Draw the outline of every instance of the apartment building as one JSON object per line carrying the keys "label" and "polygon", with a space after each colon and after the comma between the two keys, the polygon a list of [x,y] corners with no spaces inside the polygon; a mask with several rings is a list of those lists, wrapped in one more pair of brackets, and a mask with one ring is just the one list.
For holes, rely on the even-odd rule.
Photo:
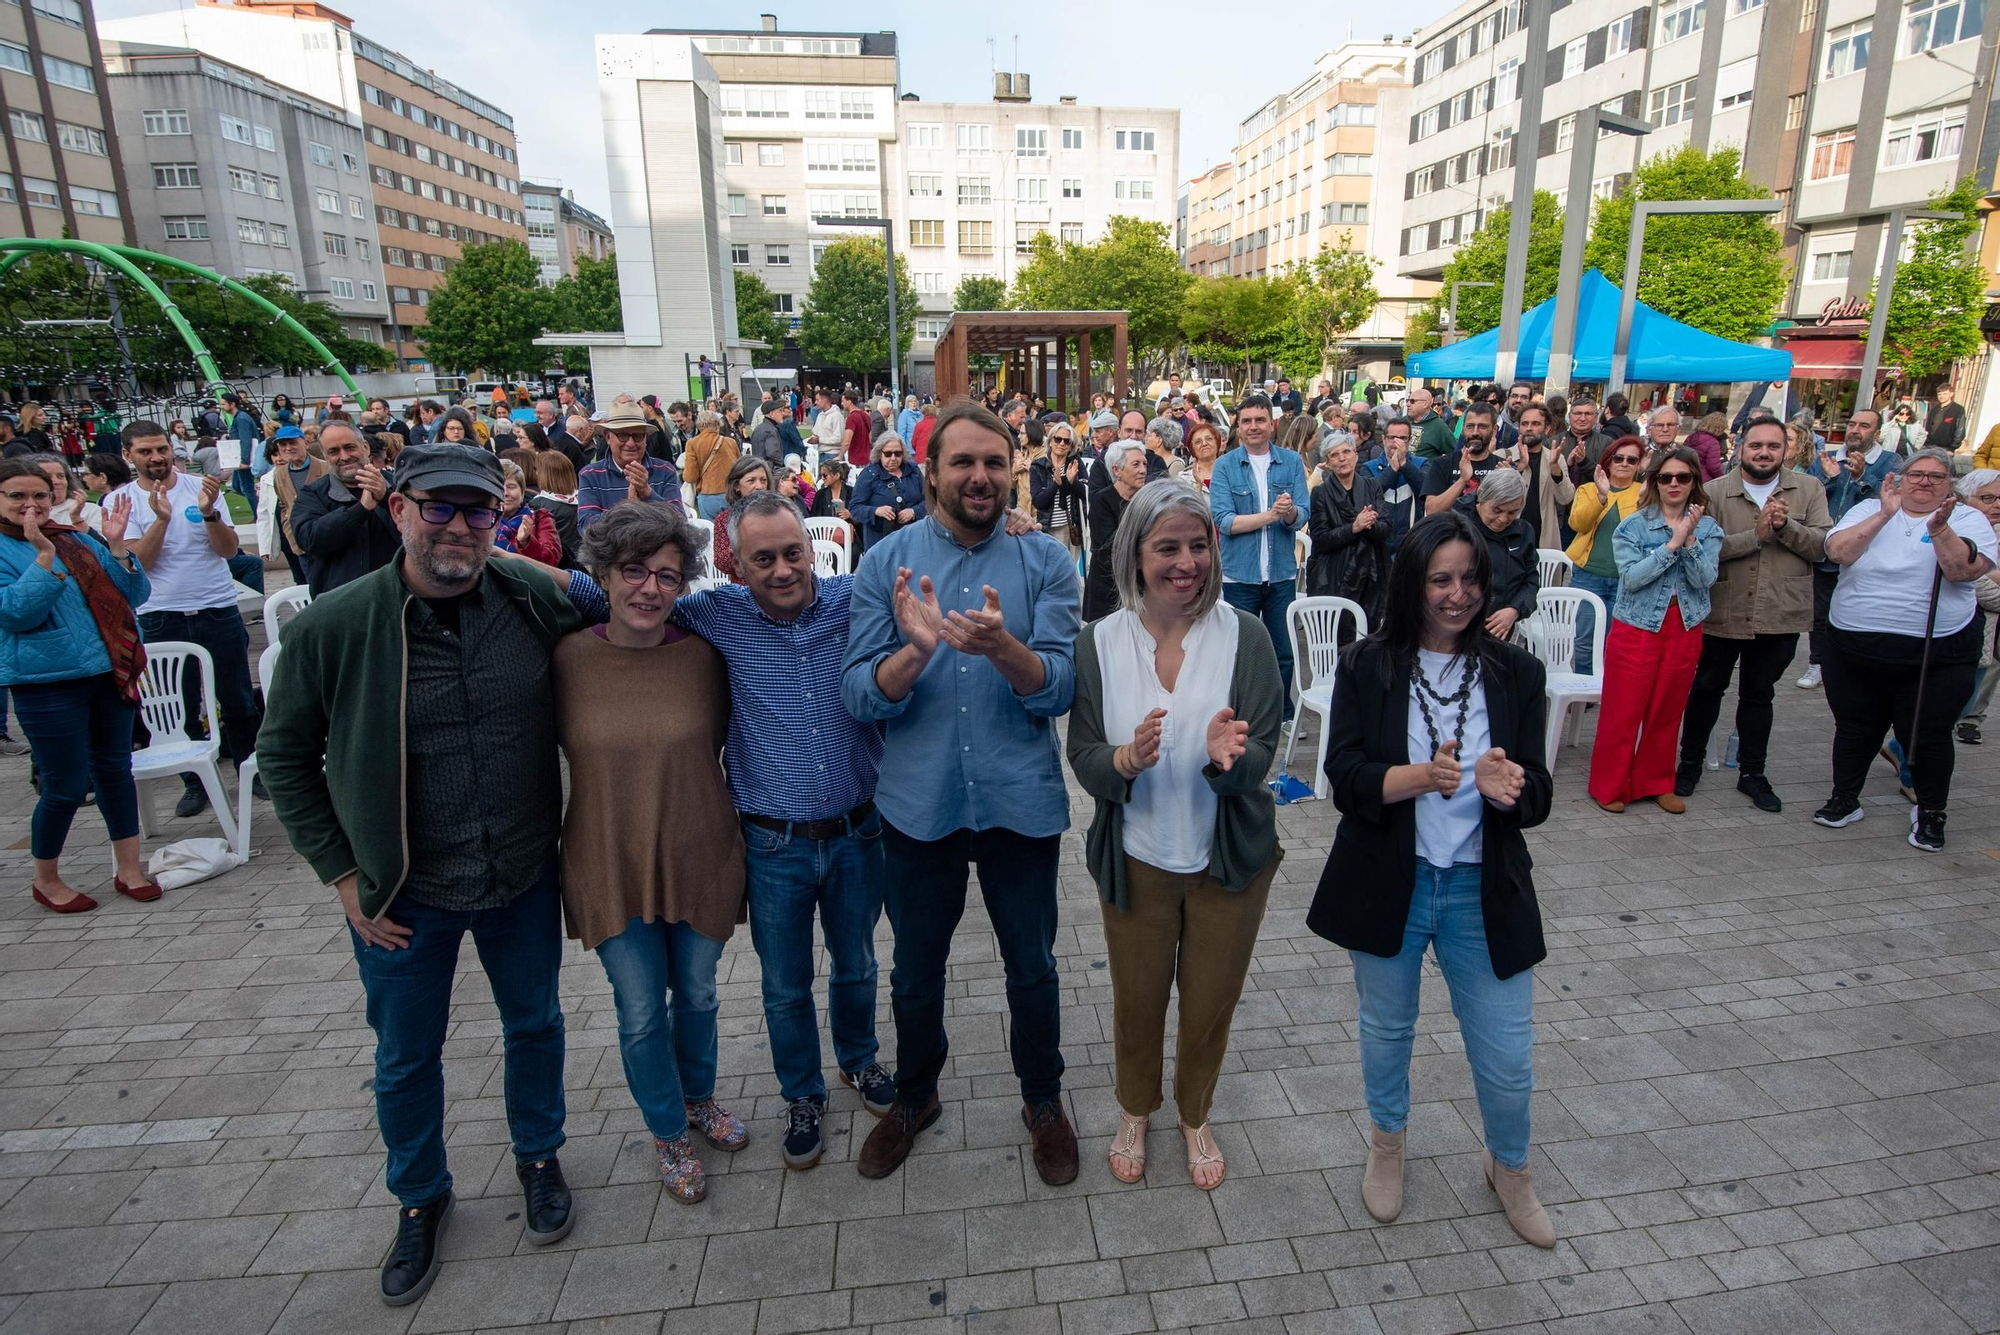
{"label": "apartment building", "polygon": [[389,313],[380,333],[405,370],[427,365],[417,343],[430,293],[467,245],[505,238],[526,241],[514,128],[508,113],[356,31],[347,15],[312,0],[199,0],[185,8],[103,22],[98,26],[106,39],[190,48],[240,67],[253,68],[274,83],[338,108],[362,128],[368,176],[376,199],[373,221],[381,231],[380,251]]}
{"label": "apartment building", "polygon": [[203,265],[233,279],[274,272],[289,279],[294,288],[341,311],[349,337],[377,343],[389,314],[361,130],[343,110],[280,87],[247,70],[190,50],[108,40],[103,45],[104,81],[112,102],[139,245]]}
{"label": "apartment building", "polygon": [[110,101],[98,71],[102,67],[90,0],[8,0],[0,5],[0,173],[0,235],[57,238],[65,236],[102,243],[131,244],[134,238]]}
{"label": "apartment building", "polygon": [[1178,180],[1179,111],[1175,109],[1091,107],[1066,94],[1051,104],[1032,102],[1028,75],[999,73],[992,101],[927,102],[907,93],[897,104],[896,136],[891,157],[891,215],[922,304],[911,355],[919,384],[947,320],[959,282],[969,276],[989,276],[1009,284],[1030,255],[1037,235],[1080,244],[1101,238],[1111,217],[1122,214],[1174,228]]}
{"label": "apartment building", "polygon": [[1184,205],[1178,207],[1180,225],[1179,250],[1183,265],[1191,272],[1202,275],[1221,275],[1230,273],[1230,243],[1234,234],[1233,215],[1235,164],[1233,158],[1217,164],[1183,184],[1180,194]]}
{"label": "apartment building", "polygon": [[539,266],[541,285],[551,287],[563,276],[575,274],[578,255],[601,261],[614,251],[614,238],[610,222],[574,201],[573,193],[555,185],[523,181],[521,188],[522,211],[526,221],[527,243]]}

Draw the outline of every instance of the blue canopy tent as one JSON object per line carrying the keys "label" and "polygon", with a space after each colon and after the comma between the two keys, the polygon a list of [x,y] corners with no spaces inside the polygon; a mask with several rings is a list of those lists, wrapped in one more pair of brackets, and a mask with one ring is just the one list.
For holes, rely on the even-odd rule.
{"label": "blue canopy tent", "polygon": [[[1694,328],[1655,311],[1641,302],[1636,305],[1627,363],[1627,382],[1723,382],[1789,380],[1793,358],[1789,352],[1734,342]],[[1579,290],[1573,381],[1600,382],[1609,380],[1621,292],[1594,267],[1583,274]],[[1428,378],[1489,380],[1494,376],[1499,340],[1498,328],[1444,347],[1414,355],[1406,362],[1409,375]],[[1555,301],[1552,297],[1523,314],[1516,374],[1520,379],[1539,380],[1547,377]]]}

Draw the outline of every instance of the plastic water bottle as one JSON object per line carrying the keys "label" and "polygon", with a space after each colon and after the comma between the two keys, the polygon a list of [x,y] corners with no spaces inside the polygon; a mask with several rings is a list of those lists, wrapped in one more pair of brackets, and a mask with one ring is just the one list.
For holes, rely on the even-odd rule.
{"label": "plastic water bottle", "polygon": [[1724,744],[1720,738],[1711,732],[1710,739],[1706,750],[1705,761],[1705,768],[1711,771],[1715,771],[1721,769]]}
{"label": "plastic water bottle", "polygon": [[1733,729],[1729,736],[1723,755],[1723,766],[1735,769],[1738,765],[1739,744],[1740,740],[1739,734]]}

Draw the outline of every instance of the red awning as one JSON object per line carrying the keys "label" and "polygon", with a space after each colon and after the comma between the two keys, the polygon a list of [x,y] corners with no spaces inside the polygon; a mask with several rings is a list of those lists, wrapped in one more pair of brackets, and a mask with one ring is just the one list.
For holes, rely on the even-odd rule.
{"label": "red awning", "polygon": [[[1857,380],[1865,346],[1862,338],[1794,338],[1786,341],[1784,347],[1793,357],[1793,379],[1834,379]],[[1899,368],[1884,366],[1877,368],[1880,374],[1896,375]]]}

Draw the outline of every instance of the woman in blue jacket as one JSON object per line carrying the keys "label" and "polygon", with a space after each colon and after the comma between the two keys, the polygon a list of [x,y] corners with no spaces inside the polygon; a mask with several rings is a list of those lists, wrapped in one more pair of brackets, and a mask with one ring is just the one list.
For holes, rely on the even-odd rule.
{"label": "woman in blue jacket", "polygon": [[115,850],[115,889],[140,902],[156,901],[162,892],[145,875],[140,859],[139,816],[130,756],[144,656],[134,610],[149,597],[149,581],[123,540],[131,509],[126,498],[108,498],[102,519],[102,536],[47,522],[53,499],[48,475],[27,459],[0,460],[0,683],[10,688],[20,723],[41,772],[41,794],[30,825],[34,900],[57,914],[94,910],[96,901],[64,884],[57,865],[75,814],[92,783]]}
{"label": "woman in blue jacket", "polygon": [[850,514],[862,521],[862,551],[884,537],[922,517],[925,512],[925,494],[921,469],[908,460],[908,446],[892,431],[875,440],[871,462],[859,473],[849,505]]}

